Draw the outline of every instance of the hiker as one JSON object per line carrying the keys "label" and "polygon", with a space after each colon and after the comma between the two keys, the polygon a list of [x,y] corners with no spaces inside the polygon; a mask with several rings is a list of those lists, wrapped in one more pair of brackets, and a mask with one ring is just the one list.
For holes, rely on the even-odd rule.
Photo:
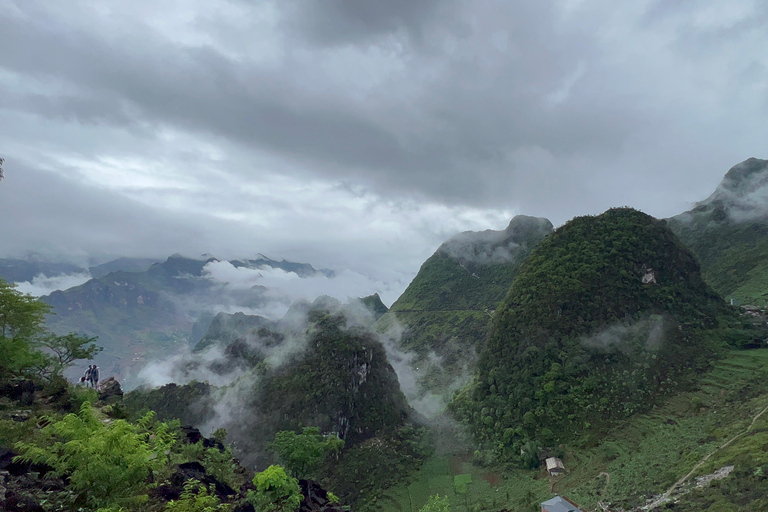
{"label": "hiker", "polygon": [[80,380],[80,382],[85,384],[87,386],[91,383],[92,367],[94,365],[89,365]]}
{"label": "hiker", "polygon": [[98,389],[99,377],[99,370],[98,366],[94,365],[93,366],[91,376],[94,389]]}

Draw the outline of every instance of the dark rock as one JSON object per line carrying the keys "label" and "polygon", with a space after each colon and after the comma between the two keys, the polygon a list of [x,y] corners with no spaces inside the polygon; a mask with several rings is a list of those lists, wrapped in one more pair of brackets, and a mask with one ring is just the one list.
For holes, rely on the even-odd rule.
{"label": "dark rock", "polygon": [[324,489],[315,481],[302,479],[299,483],[303,499],[299,507],[299,512],[340,512],[344,509],[339,505],[329,503],[328,492]]}
{"label": "dark rock", "polygon": [[227,484],[222,482],[208,474],[204,466],[197,461],[180,464],[178,465],[176,471],[171,477],[171,484],[180,494],[183,489],[185,483],[189,480],[193,479],[198,481],[202,484],[208,486],[213,485],[215,494],[223,500],[238,493]]}
{"label": "dark rock", "polygon": [[5,494],[4,510],[10,512],[45,512],[45,509],[37,502],[25,496],[19,494],[12,490],[8,490]]}
{"label": "dark rock", "polygon": [[12,476],[17,477],[32,472],[37,473],[42,477],[54,469],[46,464],[32,464],[28,462],[19,461],[17,462],[12,460],[19,454],[9,449],[0,447],[0,470],[6,471]]}
{"label": "dark rock", "polygon": [[249,502],[244,500],[237,504],[233,510],[233,512],[255,512],[255,507]]}
{"label": "dark rock", "polygon": [[123,396],[123,392],[120,384],[114,377],[110,377],[100,385],[100,392],[99,399],[106,402],[121,400]]}
{"label": "dark rock", "polygon": [[0,396],[6,396],[25,405],[31,405],[34,401],[34,394],[36,389],[36,385],[33,381],[26,379],[17,379],[9,382],[0,387]]}
{"label": "dark rock", "polygon": [[191,444],[195,444],[203,440],[203,437],[199,429],[195,428],[191,426],[183,426],[179,429],[182,431],[182,440],[186,443]]}
{"label": "dark rock", "polygon": [[203,438],[202,443],[203,441],[203,446],[206,448],[215,448],[219,450],[222,454],[225,450],[225,446],[220,442],[210,438]]}
{"label": "dark rock", "polygon": [[28,410],[18,410],[13,412],[9,415],[13,421],[20,422],[25,422],[29,420],[32,416],[32,411]]}

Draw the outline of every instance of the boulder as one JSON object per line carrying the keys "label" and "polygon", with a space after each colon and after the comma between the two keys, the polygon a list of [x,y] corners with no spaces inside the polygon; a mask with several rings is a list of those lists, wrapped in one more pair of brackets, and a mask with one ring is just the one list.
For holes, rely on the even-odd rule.
{"label": "boulder", "polygon": [[191,444],[195,444],[203,440],[204,438],[200,431],[196,428],[188,425],[180,427],[182,434],[182,440],[186,443]]}
{"label": "boulder", "polygon": [[120,384],[114,377],[110,377],[99,386],[100,392],[99,398],[101,401],[110,402],[121,400],[123,396],[123,392]]}

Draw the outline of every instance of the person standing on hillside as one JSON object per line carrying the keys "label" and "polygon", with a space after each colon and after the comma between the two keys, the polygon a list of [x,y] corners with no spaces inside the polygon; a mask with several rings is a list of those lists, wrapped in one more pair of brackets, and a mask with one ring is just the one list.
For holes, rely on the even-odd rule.
{"label": "person standing on hillside", "polygon": [[94,388],[98,390],[99,376],[99,370],[98,366],[94,365],[91,373],[92,383]]}
{"label": "person standing on hillside", "polygon": [[85,384],[87,387],[91,383],[92,367],[94,365],[89,365],[80,381],[80,382]]}

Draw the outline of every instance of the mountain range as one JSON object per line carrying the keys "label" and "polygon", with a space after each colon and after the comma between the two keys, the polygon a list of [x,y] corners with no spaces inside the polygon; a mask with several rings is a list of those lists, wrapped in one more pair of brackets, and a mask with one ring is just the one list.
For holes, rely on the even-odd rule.
{"label": "mountain range", "polygon": [[[145,259],[122,258],[86,269],[72,266],[31,262],[24,264],[18,260],[3,260],[0,275],[30,280],[41,273],[63,271],[90,272],[93,278],[78,286],[53,292],[42,299],[53,308],[48,323],[52,330],[59,333],[75,332],[98,337],[100,345],[105,348],[96,361],[105,371],[121,379],[129,389],[138,371],[152,358],[169,354],[188,344],[194,345],[208,328],[212,312],[230,309],[257,309],[275,301],[288,301],[278,296],[267,296],[267,288],[259,285],[233,286],[210,275],[207,265],[225,263],[236,269],[273,269],[294,274],[302,279],[319,276],[332,277],[333,271],[316,269],[309,264],[273,260],[262,255],[252,259],[223,261],[210,256],[190,258],[175,254],[161,262]],[[74,369],[70,377],[76,377]]]}

